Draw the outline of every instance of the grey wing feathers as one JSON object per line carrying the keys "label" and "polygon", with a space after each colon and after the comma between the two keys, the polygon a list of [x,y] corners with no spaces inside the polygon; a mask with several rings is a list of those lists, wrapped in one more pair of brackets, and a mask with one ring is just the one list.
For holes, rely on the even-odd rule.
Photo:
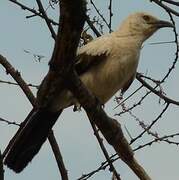
{"label": "grey wing feathers", "polygon": [[75,65],[75,69],[77,73],[79,76],[86,72],[91,68],[98,65],[102,61],[105,59],[106,59],[106,54],[96,55],[97,56],[89,55],[88,55],[84,53],[77,56],[77,61]]}

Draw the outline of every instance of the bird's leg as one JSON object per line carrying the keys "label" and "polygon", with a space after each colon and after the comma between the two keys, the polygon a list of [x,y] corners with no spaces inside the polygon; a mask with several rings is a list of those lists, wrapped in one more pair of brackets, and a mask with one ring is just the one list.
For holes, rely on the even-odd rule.
{"label": "bird's leg", "polygon": [[[78,111],[79,113],[81,111],[81,107],[82,107],[79,103],[75,103],[73,109],[74,112]],[[105,104],[100,101],[97,97],[95,97],[96,101],[96,105],[100,105],[103,109],[105,106]]]}
{"label": "bird's leg", "polygon": [[116,104],[120,104],[123,99],[124,92],[120,91],[119,94],[120,95],[115,96],[115,99],[114,100],[118,103]]}
{"label": "bird's leg", "polygon": [[73,111],[76,112],[76,111],[80,112],[81,111],[81,107],[83,107],[79,104],[74,104]]}
{"label": "bird's leg", "polygon": [[96,101],[96,105],[100,105],[104,110],[105,104],[100,101],[97,97],[95,97]]}
{"label": "bird's leg", "polygon": [[102,108],[104,109],[105,108],[105,104],[104,103],[100,103]]}

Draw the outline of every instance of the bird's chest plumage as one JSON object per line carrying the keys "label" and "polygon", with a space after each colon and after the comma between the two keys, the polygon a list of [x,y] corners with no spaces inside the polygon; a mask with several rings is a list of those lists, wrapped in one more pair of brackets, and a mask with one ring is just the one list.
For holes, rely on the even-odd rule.
{"label": "bird's chest plumage", "polygon": [[127,53],[123,53],[117,54],[119,53],[114,53],[110,55],[106,58],[104,62],[94,68],[83,76],[82,75],[81,79],[84,83],[99,99],[102,103],[106,103],[117,91],[123,87],[125,83],[131,79],[131,77],[135,75],[136,70],[138,63],[138,57],[139,57],[138,53],[133,53],[132,57],[129,53],[125,52]]}

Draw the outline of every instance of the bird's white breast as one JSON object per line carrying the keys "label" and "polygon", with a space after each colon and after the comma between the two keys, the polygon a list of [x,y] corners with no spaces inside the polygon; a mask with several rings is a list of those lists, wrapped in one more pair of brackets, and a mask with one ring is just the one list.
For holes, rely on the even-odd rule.
{"label": "bird's white breast", "polygon": [[125,83],[135,74],[138,62],[138,53],[136,53],[131,56],[131,54],[126,52],[126,54],[124,53],[113,53],[109,55],[105,61],[105,62],[88,72],[84,74],[81,78],[81,79],[88,89],[92,91],[99,99],[102,103],[106,103],[118,90],[122,88]]}

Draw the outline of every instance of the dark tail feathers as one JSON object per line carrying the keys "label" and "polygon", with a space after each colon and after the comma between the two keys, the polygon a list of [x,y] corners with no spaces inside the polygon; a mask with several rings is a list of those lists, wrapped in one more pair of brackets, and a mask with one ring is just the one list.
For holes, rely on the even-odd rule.
{"label": "dark tail feathers", "polygon": [[10,142],[7,148],[8,150],[4,163],[10,168],[14,170],[14,171],[18,173],[22,171],[38,152],[45,141],[47,139],[49,132],[55,123],[59,116],[61,112],[56,112],[56,113],[45,110],[41,109],[43,110],[36,110],[38,111],[32,110],[31,112],[17,132]]}

